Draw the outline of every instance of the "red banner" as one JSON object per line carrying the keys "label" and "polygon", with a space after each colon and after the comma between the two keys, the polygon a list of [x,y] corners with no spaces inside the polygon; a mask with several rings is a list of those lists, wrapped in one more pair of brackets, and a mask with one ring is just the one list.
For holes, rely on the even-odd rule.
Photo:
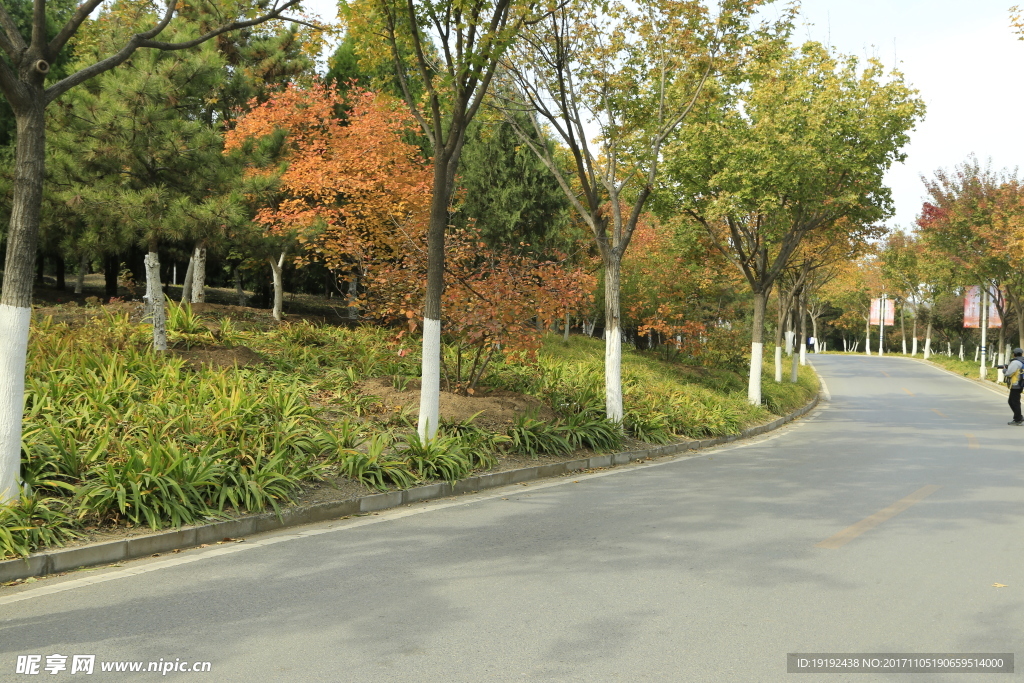
{"label": "red banner", "polygon": [[[964,328],[980,328],[980,317],[981,311],[980,294],[981,288],[977,286],[966,288],[964,302]],[[989,291],[988,328],[999,328],[1002,324],[996,301],[1002,302],[1001,293],[997,289]]]}
{"label": "red banner", "polygon": [[869,325],[878,325],[880,319],[879,312],[884,304],[884,326],[894,326],[894,302],[890,299],[880,299],[872,299],[871,302]]}

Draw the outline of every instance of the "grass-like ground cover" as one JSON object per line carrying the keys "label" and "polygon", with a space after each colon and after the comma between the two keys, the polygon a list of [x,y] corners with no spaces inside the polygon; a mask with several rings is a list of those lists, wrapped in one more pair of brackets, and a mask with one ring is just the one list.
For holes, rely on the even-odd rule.
{"label": "grass-like ground cover", "polygon": [[[440,438],[424,445],[415,437],[414,410],[396,410],[365,388],[370,379],[404,388],[419,376],[419,346],[382,328],[318,326],[305,322],[273,324],[245,315],[225,317],[172,306],[169,327],[175,352],[159,355],[149,349],[150,327],[132,320],[130,305],[58,311],[63,322],[37,315],[31,339],[23,446],[23,476],[29,488],[19,505],[0,507],[0,557],[19,556],[99,529],[176,526],[288,505],[314,482],[353,482],[378,490],[407,487],[423,481],[454,480],[497,466],[505,458],[570,457],[577,450],[608,451],[639,442],[666,442],[675,438],[733,434],[804,405],[818,389],[811,368],[801,368],[799,384],[775,384],[768,370],[764,379],[765,407],[746,402],[746,379],[736,372],[667,362],[654,354],[623,351],[623,381],[627,412],[624,429],[603,419],[603,341],[584,337],[548,338],[536,358],[509,357],[498,360],[478,392],[484,407],[489,393],[520,397],[536,406],[503,425],[463,414],[443,422]],[[247,361],[245,365],[215,366],[200,361],[219,355]]]}

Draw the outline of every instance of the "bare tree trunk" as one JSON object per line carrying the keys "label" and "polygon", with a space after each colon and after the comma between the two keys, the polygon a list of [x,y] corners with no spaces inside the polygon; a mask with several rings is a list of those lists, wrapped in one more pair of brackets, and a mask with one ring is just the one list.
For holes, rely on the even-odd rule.
{"label": "bare tree trunk", "polygon": [[191,294],[191,303],[201,303],[205,302],[205,285],[206,261],[207,251],[205,247],[196,245],[193,259],[194,263],[193,268]]}
{"label": "bare tree trunk", "polygon": [[282,252],[276,261],[272,258],[267,259],[272,269],[274,296],[273,312],[272,314],[275,320],[282,321],[283,305],[283,280],[282,276],[283,270],[283,264],[286,256],[286,252]]}
{"label": "bare tree trunk", "polygon": [[236,265],[234,268],[234,277],[235,291],[239,307],[246,307],[248,298],[243,288],[240,270],[240,266]]}
{"label": "bare tree trunk", "polygon": [[145,258],[146,276],[146,304],[153,329],[153,348],[158,351],[167,351],[166,315],[163,290],[160,280],[160,267],[157,249],[157,244],[155,240],[151,240],[148,253]]}
{"label": "bare tree trunk", "polygon": [[180,301],[181,304],[186,304],[191,303],[192,298],[193,278],[195,267],[195,258],[194,255],[190,257],[185,276],[182,285],[182,291]]}
{"label": "bare tree trunk", "polygon": [[930,317],[927,327],[923,358],[926,359],[930,358],[931,352],[931,343],[932,321]]}
{"label": "bare tree trunk", "polygon": [[16,110],[16,153],[13,193],[2,292],[0,296],[0,504],[17,499],[20,495],[20,466],[25,377],[34,277],[33,269],[38,243],[43,181],[45,170],[45,137],[44,112],[41,98],[32,103],[22,103]]}

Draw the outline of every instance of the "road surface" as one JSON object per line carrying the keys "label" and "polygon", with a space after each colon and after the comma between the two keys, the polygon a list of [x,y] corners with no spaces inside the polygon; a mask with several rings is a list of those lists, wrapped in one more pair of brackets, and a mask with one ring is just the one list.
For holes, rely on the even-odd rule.
{"label": "road surface", "polygon": [[[807,417],[769,435],[679,459],[537,482],[199,549],[0,590],[0,680],[154,680],[157,673],[102,673],[103,662],[209,663],[209,673],[170,671],[161,680],[298,681],[965,681],[960,673],[787,673],[787,653],[1013,653],[1024,660],[1024,431],[1006,425],[1010,412],[999,392],[907,358],[813,355],[832,399]],[[68,669],[55,674],[16,674],[18,655],[65,655]],[[69,674],[73,655],[96,655],[92,677]],[[1015,673],[971,674],[969,681],[1024,680],[1024,661],[1017,661]]]}

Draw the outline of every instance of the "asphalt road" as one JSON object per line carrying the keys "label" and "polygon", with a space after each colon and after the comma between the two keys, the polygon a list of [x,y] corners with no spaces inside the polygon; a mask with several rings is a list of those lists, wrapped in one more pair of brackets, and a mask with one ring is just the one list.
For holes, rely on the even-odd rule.
{"label": "asphalt road", "polygon": [[[685,458],[539,482],[200,549],[0,590],[0,680],[155,680],[156,673],[101,673],[101,661],[210,661],[211,673],[169,673],[161,679],[233,681],[964,681],[964,674],[787,674],[787,653],[1016,653],[1016,674],[968,674],[969,681],[1024,680],[1024,429],[1006,426],[1010,411],[998,393],[921,363],[893,357],[817,356],[812,361],[826,381],[832,399],[811,415],[773,434]],[[96,655],[94,675],[15,674],[17,655],[52,655]]]}

